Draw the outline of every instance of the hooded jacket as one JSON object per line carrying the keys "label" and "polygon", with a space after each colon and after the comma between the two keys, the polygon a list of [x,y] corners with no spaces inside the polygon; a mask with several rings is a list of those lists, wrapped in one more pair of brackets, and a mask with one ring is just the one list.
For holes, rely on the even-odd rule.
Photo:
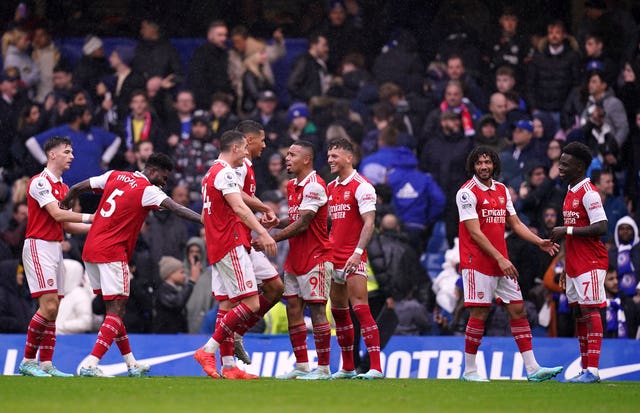
{"label": "hooded jacket", "polygon": [[0,263],[0,333],[26,333],[30,321],[36,309],[34,303],[29,296],[25,278],[23,286],[18,285],[16,279],[16,273],[18,265],[18,260],[5,260]]}
{"label": "hooded jacket", "polygon": [[201,251],[202,272],[200,277],[195,284],[192,292],[186,304],[188,329],[189,334],[198,334],[205,315],[213,306],[215,302],[211,290],[211,285],[212,275],[210,266],[206,265],[207,261],[206,249],[204,240],[199,237],[192,237],[187,242],[185,250],[185,259],[184,263],[187,275],[189,275],[191,270],[191,264],[188,259],[187,255],[189,248],[193,245],[197,245]]}
{"label": "hooded jacket", "polygon": [[[618,269],[619,288],[621,293],[625,295],[632,296],[636,294],[636,287],[640,278],[640,237],[638,231],[638,227],[635,221],[629,216],[624,216],[617,221],[614,233],[615,246],[609,250],[609,266]],[[633,229],[634,233],[634,237],[631,244],[621,244],[618,235],[618,228],[624,224],[630,225]],[[620,254],[626,251],[630,251],[631,268],[635,271],[631,272],[624,270],[629,268],[629,264],[627,260],[627,254]]]}

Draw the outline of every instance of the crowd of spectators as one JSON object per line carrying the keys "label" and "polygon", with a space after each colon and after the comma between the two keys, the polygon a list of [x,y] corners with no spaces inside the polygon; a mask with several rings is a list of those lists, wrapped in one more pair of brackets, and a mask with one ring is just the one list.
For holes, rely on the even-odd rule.
{"label": "crowd of spectators", "polygon": [[[458,223],[455,193],[468,178],[464,162],[474,145],[489,145],[501,154],[502,176],[521,219],[542,237],[562,221],[561,210],[566,187],[559,179],[558,162],[563,145],[574,140],[586,143],[594,152],[589,174],[601,195],[609,221],[609,231],[603,240],[611,250],[611,272],[616,272],[619,286],[607,288],[612,334],[634,338],[640,318],[640,260],[636,220],[640,197],[640,61],[638,57],[638,24],[627,10],[596,0],[586,0],[585,13],[573,35],[562,20],[548,19],[542,33],[525,33],[518,10],[508,6],[493,16],[492,30],[479,37],[453,7],[440,14],[442,38],[425,48],[410,29],[396,28],[381,43],[362,22],[368,12],[356,1],[328,1],[321,23],[307,25],[308,48],[290,65],[286,82],[278,85],[273,66],[287,53],[287,33],[278,27],[263,39],[243,24],[230,29],[223,20],[213,20],[206,29],[205,38],[184,67],[177,49],[165,38],[159,18],[143,17],[136,47],[118,45],[106,56],[103,38],[86,32],[80,60],[72,64],[59,50],[47,24],[27,25],[19,13],[1,37],[3,69],[0,75],[0,293],[12,299],[0,299],[0,332],[24,332],[33,307],[21,277],[21,252],[26,222],[26,183],[44,164],[43,142],[54,135],[70,136],[76,159],[63,178],[70,185],[108,169],[140,170],[154,150],[171,155],[176,166],[167,189],[176,202],[200,211],[200,181],[218,155],[220,133],[235,127],[240,119],[252,119],[265,126],[267,148],[255,163],[258,196],[286,215],[284,155],[291,142],[310,140],[316,150],[315,169],[329,179],[325,146],[330,138],[346,137],[358,148],[358,170],[375,185],[379,196],[378,227],[370,252],[372,275],[377,279],[380,310],[394,308],[398,316],[397,334],[461,334],[465,324],[455,258]],[[162,211],[149,214],[132,260],[131,296],[125,321],[129,332],[198,332],[214,302],[205,294],[207,275],[201,230]],[[549,335],[573,335],[566,302],[556,284],[564,259],[544,257],[506,233],[510,256],[520,273],[520,282],[531,320]],[[447,252],[443,274],[427,274],[419,261],[438,221],[444,222]],[[80,260],[84,237],[69,234],[63,245],[65,259]],[[496,306],[489,324],[494,334],[501,335],[504,310]],[[93,212],[98,196],[89,194],[79,200],[78,211]],[[93,313],[100,313],[100,297],[93,302]],[[73,285],[83,289],[81,276]],[[282,256],[273,263],[281,269]]]}

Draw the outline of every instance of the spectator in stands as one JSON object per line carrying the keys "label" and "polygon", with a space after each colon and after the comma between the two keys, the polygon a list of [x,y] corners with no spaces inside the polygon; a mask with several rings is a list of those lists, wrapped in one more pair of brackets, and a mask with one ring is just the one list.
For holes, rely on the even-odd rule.
{"label": "spectator in stands", "polygon": [[12,216],[8,223],[7,227],[0,234],[0,240],[6,247],[10,249],[13,257],[17,259],[21,258],[26,233],[27,219],[27,212],[28,210],[26,202],[21,202],[13,204],[12,212]]}
{"label": "spectator in stands", "polygon": [[621,100],[626,111],[629,124],[631,127],[635,124],[636,112],[637,108],[640,108],[640,61],[636,60],[627,60],[624,63],[620,76],[617,86],[616,91],[616,96]]}
{"label": "spectator in stands", "polygon": [[[411,80],[423,77],[424,65],[418,53],[418,44],[412,33],[405,29],[399,29],[383,47],[379,55],[375,59],[372,70],[374,77],[379,83],[392,82],[406,88]],[[442,90],[436,90],[439,94]]]}
{"label": "spectator in stands", "polygon": [[[3,148],[10,148],[16,139],[16,128],[19,111],[21,110],[20,105],[16,98],[18,92],[17,85],[19,78],[17,74],[13,74],[5,70],[0,75],[0,146]],[[9,150],[0,151],[0,167],[8,169],[12,166],[12,162]]]}
{"label": "spectator in stands", "polygon": [[[509,142],[505,137],[497,135],[497,131],[499,127],[497,122],[492,114],[486,114],[479,118],[476,127],[476,133],[473,139],[474,145],[477,146],[481,145],[489,147],[498,153],[504,150],[509,146]],[[502,100],[504,97],[500,94],[493,94],[502,96]]]}
{"label": "spectator in stands", "polygon": [[126,46],[117,46],[112,52],[109,57],[109,62],[111,66],[115,71],[114,75],[105,77],[96,85],[96,94],[102,102],[101,107],[106,114],[105,119],[102,123],[103,126],[109,125],[109,129],[113,129],[119,123],[123,123],[130,109],[133,92],[145,89],[145,82],[143,76],[131,70],[131,62],[133,58],[133,49]]}
{"label": "spectator in stands", "polygon": [[347,19],[347,13],[345,5],[342,0],[333,0],[329,2],[327,19],[320,27],[319,31],[325,34],[331,53],[327,60],[327,66],[330,72],[334,74],[338,73],[339,66],[342,60],[348,53],[353,52],[362,51],[364,44],[364,40],[362,32],[356,27],[351,20]]}
{"label": "spectator in stands", "polygon": [[307,52],[298,57],[294,63],[286,86],[291,100],[308,103],[311,98],[315,96],[321,96],[325,94],[329,88],[331,78],[326,63],[329,57],[330,50],[328,45],[327,38],[323,35],[315,33],[309,37],[309,47]]}
{"label": "spectator in stands", "polygon": [[405,147],[398,145],[399,133],[397,129],[392,125],[388,125],[379,131],[377,145],[378,149],[371,154],[363,158],[359,166],[359,172],[369,180],[374,185],[386,182],[388,171],[392,166],[393,162],[399,157],[416,158],[412,151]]}
{"label": "spectator in stands", "polygon": [[588,121],[592,108],[597,105],[603,108],[605,115],[604,121],[610,128],[616,140],[618,147],[622,147],[627,138],[629,131],[629,127],[625,109],[621,101],[615,97],[614,93],[606,80],[602,71],[595,70],[588,74],[588,89],[589,95],[584,109],[581,115],[581,125],[585,125]]}
{"label": "spectator in stands", "polygon": [[533,161],[543,162],[544,155],[537,142],[533,140],[533,123],[529,120],[521,120],[516,123],[512,138],[513,144],[510,148],[500,154],[500,158],[504,161],[502,170],[505,184],[513,188],[519,188],[525,177],[525,167]]}
{"label": "spectator in stands", "polygon": [[584,44],[585,55],[581,67],[589,67],[592,63],[602,67],[601,69],[603,77],[608,85],[612,85],[616,82],[619,71],[618,62],[611,58],[604,48],[602,37],[599,33],[592,32],[592,33],[587,34]]}
{"label": "spectator in stands", "polygon": [[169,79],[175,84],[181,84],[184,80],[184,76],[180,57],[177,49],[166,39],[162,35],[158,21],[149,17],[145,17],[140,24],[140,40],[135,49],[134,57],[131,62],[131,66],[132,70],[142,75],[146,81],[155,77],[161,79]]}
{"label": "spectator in stands", "polygon": [[554,128],[553,119],[545,113],[539,113],[534,116],[532,120],[534,128],[533,137],[538,143],[538,148],[545,148],[554,136],[551,132]]}
{"label": "spectator in stands", "polygon": [[612,172],[605,170],[593,169],[591,172],[591,181],[596,187],[600,196],[608,220],[607,233],[603,240],[611,244],[614,240],[615,230],[617,223],[620,219],[628,214],[628,209],[622,197],[614,195],[614,176]]}
{"label": "spectator in stands", "polygon": [[413,156],[401,156],[405,152],[399,151],[392,161],[391,166],[386,176],[386,184],[390,186],[393,192],[392,204],[397,215],[403,223],[403,229],[407,234],[411,245],[415,248],[418,255],[424,253],[427,242],[432,232],[432,228],[436,221],[442,217],[446,203],[445,194],[434,179],[431,174],[423,172],[418,169],[418,160]]}
{"label": "spectator in stands", "polygon": [[167,130],[170,135],[168,139],[168,145],[172,148],[176,147],[181,141],[189,139],[191,131],[192,116],[195,110],[195,99],[192,91],[185,89],[179,91],[175,97],[172,110],[167,121]]}
{"label": "spectator in stands", "polygon": [[141,141],[134,145],[133,150],[133,161],[122,169],[130,172],[141,171],[144,169],[146,162],[149,156],[154,152],[153,147],[153,143],[150,141]]}
{"label": "spectator in stands", "polygon": [[32,59],[39,70],[40,76],[35,95],[34,100],[43,104],[45,98],[51,91],[53,87],[53,70],[60,60],[60,52],[52,40],[51,35],[45,26],[38,26],[33,33],[33,46]]}
{"label": "spectator in stands", "polygon": [[213,142],[219,145],[220,138],[223,132],[233,129],[239,121],[239,118],[231,112],[233,99],[228,93],[218,92],[212,95],[210,107],[210,124]]}
{"label": "spectator in stands", "polygon": [[439,129],[432,138],[428,141],[421,154],[419,164],[421,170],[432,174],[438,185],[445,193],[446,200],[444,220],[446,227],[447,240],[450,246],[453,245],[453,241],[458,232],[458,210],[455,204],[455,195],[458,189],[467,179],[465,171],[466,158],[473,146],[473,140],[464,134],[463,127],[463,114],[453,111],[442,111]]}
{"label": "spectator in stands", "polygon": [[576,141],[584,143],[591,149],[594,158],[589,170],[588,175],[594,167],[614,171],[622,170],[622,166],[619,161],[620,154],[619,147],[610,125],[605,122],[606,115],[604,110],[601,105],[597,104],[588,109],[588,120],[585,125],[578,129],[574,129],[567,137],[567,142]]}
{"label": "spectator in stands", "polygon": [[540,212],[543,206],[548,204],[561,205],[564,199],[565,191],[560,189],[555,185],[555,181],[549,176],[549,172],[544,162],[538,159],[533,159],[530,163],[526,165],[525,179],[518,189],[518,197],[514,204],[515,208],[522,220],[526,224],[531,227],[538,227],[541,225],[540,218]]}
{"label": "spectator in stands", "polygon": [[72,185],[90,177],[100,175],[107,167],[120,147],[121,139],[117,136],[99,128],[91,126],[91,115],[86,106],[72,106],[67,109],[66,117],[68,123],[45,131],[28,139],[25,144],[36,160],[43,164],[46,162],[46,155],[42,148],[45,142],[53,136],[65,136],[71,139],[75,153],[79,155],[75,159],[73,164],[69,170],[65,172],[65,183]]}
{"label": "spectator in stands", "polygon": [[[459,115],[463,135],[468,136],[472,136],[475,134],[474,123],[480,113],[476,107],[464,95],[462,85],[459,81],[453,80],[448,82],[445,91],[445,96],[439,107],[431,111],[427,117],[422,132],[422,136],[418,145],[418,150],[421,154],[425,145],[429,144],[432,139],[437,136],[441,128],[442,114],[449,112]],[[453,116],[448,119],[453,119]]]}
{"label": "spectator in stands", "polygon": [[26,333],[30,321],[36,310],[36,301],[31,299],[23,268],[17,259],[0,260],[0,333],[7,334]]}
{"label": "spectator in stands", "polygon": [[210,128],[210,119],[204,111],[198,110],[191,119],[191,132],[188,139],[180,141],[176,147],[172,157],[175,163],[175,167],[173,173],[172,181],[179,185],[185,185],[189,190],[189,196],[190,202],[197,202],[201,200],[201,185],[202,179],[217,158],[220,152],[212,139]]}
{"label": "spectator in stands", "polygon": [[40,71],[38,67],[31,57],[28,52],[31,46],[30,33],[19,26],[14,28],[12,34],[4,61],[4,69],[15,67],[19,70],[21,79],[30,91],[35,92],[38,86],[40,79]]}
{"label": "spectator in stands", "polygon": [[529,61],[533,53],[530,40],[528,36],[520,30],[518,14],[515,8],[511,6],[505,6],[502,11],[499,17],[500,30],[492,43],[487,50],[487,59],[489,63],[489,68],[492,72],[505,65],[511,67],[517,76],[518,81],[523,82],[526,71],[526,65]]}
{"label": "spectator in stands", "polygon": [[506,116],[507,112],[507,101],[505,95],[500,92],[496,92],[490,96],[489,105],[489,111],[495,123],[496,130],[495,132],[496,136],[503,138],[510,138],[511,136],[506,134],[508,129],[506,124],[507,120]]}
{"label": "spectator in stands", "polygon": [[286,146],[288,141],[286,136],[288,127],[289,126],[285,116],[282,115],[277,109],[277,104],[278,98],[274,91],[268,90],[264,90],[258,96],[258,100],[256,104],[257,109],[250,117],[250,119],[256,121],[264,126],[266,137],[265,143],[268,150],[273,151],[277,151]]}
{"label": "spectator in stands", "polygon": [[34,176],[41,168],[39,164],[26,148],[25,143],[29,138],[42,132],[46,129],[47,123],[40,105],[34,102],[29,102],[21,111],[18,119],[17,128],[17,135],[11,148],[11,153],[15,166],[15,176]]}
{"label": "spectator in stands", "polygon": [[[150,213],[145,221],[146,229],[142,236],[150,248],[151,259],[157,263],[164,256],[171,256],[180,260],[184,259],[185,249],[188,238],[187,227],[181,218],[167,210],[155,210]],[[189,188],[184,185],[175,185],[171,191],[171,199],[183,206],[188,207],[190,199],[189,196]]]}
{"label": "spectator in stands", "polygon": [[186,304],[193,291],[195,285],[201,274],[201,268],[204,264],[201,260],[196,261],[192,258],[189,274],[186,274],[185,267],[183,262],[171,256],[163,256],[159,261],[159,272],[162,283],[159,287],[156,293],[156,301],[153,328],[153,332],[157,334],[166,334],[187,333],[189,330]]}
{"label": "spectator in stands", "polygon": [[52,80],[52,88],[50,92],[44,99],[43,107],[48,127],[60,124],[64,122],[62,117],[71,99],[70,93],[74,90],[78,90],[77,86],[74,87],[74,81],[71,67],[64,60],[53,67]]}
{"label": "spectator in stands", "polygon": [[92,306],[93,294],[87,277],[85,277],[83,265],[78,261],[70,259],[65,259],[64,264],[65,268],[64,299],[60,301],[60,304],[56,321],[56,332],[61,335],[70,334],[80,334],[92,331],[93,327],[93,319]]}
{"label": "spectator in stands", "polygon": [[133,146],[140,141],[150,140],[153,144],[156,151],[166,153],[168,152],[167,134],[159,118],[154,115],[149,109],[147,95],[144,90],[136,90],[131,93],[131,97],[129,105],[130,111],[121,124],[121,131],[124,141],[127,161],[132,162],[133,156]]}
{"label": "spectator in stands", "polygon": [[572,88],[578,85],[580,80],[579,53],[567,37],[563,21],[556,20],[550,22],[547,26],[547,35],[535,53],[529,66],[527,77],[527,86],[528,100],[534,114],[539,111],[548,112],[554,120],[556,131],[560,124],[560,112],[567,97]]}
{"label": "spectator in stands", "polygon": [[460,55],[452,54],[446,59],[446,72],[448,80],[455,80],[460,82],[463,88],[463,93],[475,106],[481,110],[486,111],[488,104],[486,95],[478,83],[470,74],[466,72],[464,61]]}
{"label": "spectator in stands", "polygon": [[618,287],[621,295],[631,297],[636,294],[636,287],[640,279],[640,238],[636,222],[629,216],[624,216],[615,223],[614,238],[615,242],[609,250],[609,266],[617,270],[618,278]]}
{"label": "spectator in stands", "polygon": [[94,35],[88,35],[84,40],[82,51],[82,55],[76,65],[73,74],[74,82],[79,86],[91,94],[92,100],[97,101],[98,95],[96,89],[99,82],[105,77],[112,74],[113,72],[105,56],[105,51],[103,41],[98,37]]}
{"label": "spectator in stands", "polygon": [[212,276],[211,268],[208,264],[205,243],[203,239],[199,237],[192,237],[187,241],[185,258],[183,262],[186,273],[190,275],[192,271],[200,270],[200,274],[186,303],[188,330],[189,334],[199,334],[205,314],[214,307],[215,301],[210,291]]}
{"label": "spectator in stands", "polygon": [[436,307],[434,310],[434,320],[438,325],[439,331],[439,335],[446,335],[451,334],[452,322],[457,303],[460,298],[456,285],[461,276],[459,272],[459,240],[456,236],[454,240],[454,246],[444,253],[444,261],[442,265],[442,270],[436,277],[433,282],[432,289],[436,297]]}
{"label": "spectator in stands", "polygon": [[[245,70],[243,62],[247,55],[246,50],[248,45],[253,42],[258,42],[258,40],[250,36],[248,29],[244,26],[240,25],[233,28],[230,35],[232,47],[229,51],[229,75],[231,83],[239,101],[242,102],[243,97],[242,90],[243,86],[242,77]],[[278,28],[273,32],[271,44],[266,45],[266,61],[263,66],[263,71],[266,77],[272,79],[273,83],[274,75],[271,65],[285,56],[286,52],[285,43],[282,29]]]}
{"label": "spectator in stands", "polygon": [[503,93],[506,100],[506,121],[504,124],[504,131],[506,139],[511,139],[515,125],[521,120],[529,120],[530,116],[526,110],[522,108],[522,100],[517,92],[513,90]]}
{"label": "spectator in stands", "polygon": [[398,318],[398,324],[393,335],[410,336],[427,335],[431,330],[433,322],[433,317],[427,310],[425,306],[413,297],[413,293],[410,293],[408,296],[400,300],[394,301],[394,310]]}
{"label": "spectator in stands", "polygon": [[[398,85],[390,82],[386,82],[379,87],[378,91],[380,103],[388,102],[394,109],[393,120],[395,125],[401,133],[405,133],[411,138],[413,138],[420,127],[418,124],[418,118],[412,110],[406,98],[404,90]],[[407,143],[411,142],[410,147],[414,147],[413,143],[414,139],[410,139]]]}
{"label": "spectator in stands", "polygon": [[190,88],[195,94],[196,106],[201,109],[207,109],[211,104],[211,97],[214,93],[219,92],[234,94],[228,72],[229,61],[229,57],[226,45],[228,31],[225,23],[219,20],[215,20],[209,24],[207,35],[207,41],[196,49],[193,54],[189,66],[189,70],[188,81]]}
{"label": "spectator in stands", "polygon": [[603,329],[603,338],[636,338],[638,327],[640,323],[640,304],[634,303],[633,298],[620,293],[618,273],[615,268],[610,266],[607,272],[604,282],[604,286],[606,297],[606,317],[602,317]]}
{"label": "spectator in stands", "polygon": [[316,154],[314,157],[315,170],[320,170],[324,168],[326,164],[326,155],[321,155],[323,150],[327,152],[323,144],[323,140],[319,135],[318,129],[314,123],[309,119],[309,108],[305,103],[299,102],[295,102],[288,108],[287,117],[289,124],[287,135],[288,141],[281,148],[290,146],[295,141],[303,140],[311,142],[314,146],[314,150]]}
{"label": "spectator in stands", "polygon": [[241,109],[243,113],[250,113],[254,111],[260,92],[267,90],[275,90],[275,83],[272,72],[266,70],[268,61],[267,46],[264,41],[250,39],[246,41],[245,52],[243,63],[244,72],[242,76],[242,102]]}

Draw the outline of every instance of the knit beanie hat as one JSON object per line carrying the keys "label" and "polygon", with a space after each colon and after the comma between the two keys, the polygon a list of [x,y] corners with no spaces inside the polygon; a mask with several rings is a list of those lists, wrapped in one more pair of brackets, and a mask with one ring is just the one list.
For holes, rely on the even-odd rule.
{"label": "knit beanie hat", "polygon": [[164,280],[170,275],[175,272],[183,268],[184,268],[184,264],[179,260],[171,256],[163,256],[159,262],[159,274],[161,279]]}

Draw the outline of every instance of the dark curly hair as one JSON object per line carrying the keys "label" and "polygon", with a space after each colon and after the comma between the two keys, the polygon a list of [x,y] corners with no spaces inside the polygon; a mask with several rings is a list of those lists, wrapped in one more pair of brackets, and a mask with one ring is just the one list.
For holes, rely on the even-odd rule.
{"label": "dark curly hair", "polygon": [[580,142],[575,141],[566,145],[563,149],[563,153],[571,156],[575,158],[579,161],[584,165],[584,172],[588,169],[593,159],[593,155],[589,147],[584,144]]}
{"label": "dark curly hair", "polygon": [[475,169],[474,167],[480,156],[488,156],[493,162],[493,174],[492,178],[496,179],[501,173],[501,162],[499,157],[496,151],[487,146],[480,145],[472,149],[467,158],[466,165],[466,172],[472,177],[475,173]]}

